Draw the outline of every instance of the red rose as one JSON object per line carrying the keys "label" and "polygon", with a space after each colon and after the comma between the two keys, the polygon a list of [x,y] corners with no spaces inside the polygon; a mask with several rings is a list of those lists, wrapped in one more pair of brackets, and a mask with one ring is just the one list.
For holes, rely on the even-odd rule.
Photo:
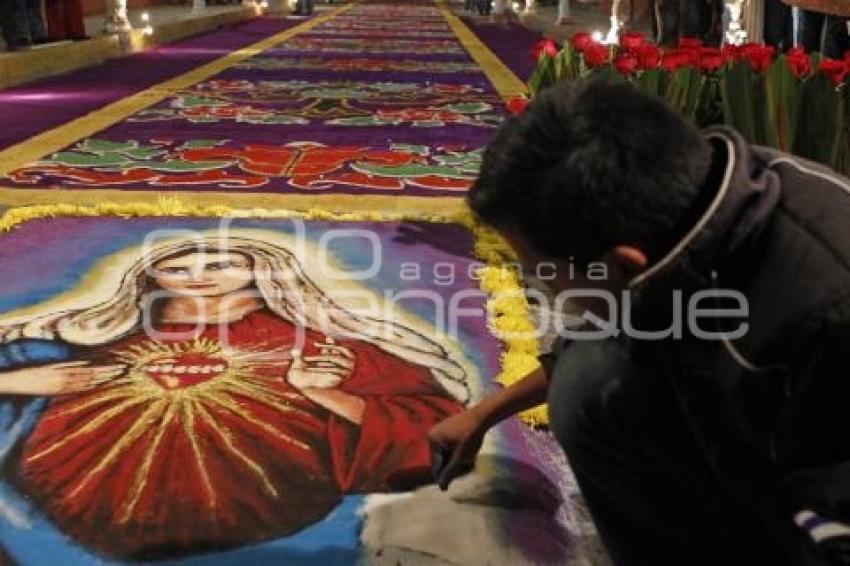
{"label": "red rose", "polygon": [[725,61],[733,61],[738,59],[742,56],[740,47],[736,45],[730,44],[726,44],[721,48],[721,52],[723,56]]}
{"label": "red rose", "polygon": [[768,69],[773,60],[775,50],[774,47],[760,44],[748,44],[741,47],[743,56],[750,64],[755,71],[762,72]]}
{"label": "red rose", "polygon": [[681,50],[692,50],[701,48],[703,45],[703,41],[697,38],[681,38],[679,41],[678,48]]}
{"label": "red rose", "polygon": [[672,50],[664,53],[661,64],[664,69],[672,72],[682,67],[691,66],[694,64],[694,53],[688,51]]}
{"label": "red rose", "polygon": [[810,74],[812,69],[811,64],[811,60],[808,54],[801,48],[795,48],[788,49],[786,56],[786,61],[791,71],[797,78],[801,79]]}
{"label": "red rose", "polygon": [[529,99],[523,96],[515,96],[510,99],[507,103],[507,109],[510,114],[515,115],[519,114],[524,111],[529,103]]}
{"label": "red rose", "polygon": [[613,63],[617,71],[626,75],[634,73],[638,67],[638,59],[632,55],[628,54],[617,56]]}
{"label": "red rose", "polygon": [[620,40],[620,46],[627,50],[631,51],[635,50],[645,43],[644,34],[640,32],[630,31],[622,33]]}
{"label": "red rose", "polygon": [[593,41],[592,37],[589,33],[583,32],[578,32],[573,35],[571,39],[571,43],[575,50],[579,52],[584,52],[587,46],[594,42]]}
{"label": "red rose", "polygon": [[609,51],[608,47],[600,43],[596,43],[594,42],[585,47],[584,54],[585,62],[589,68],[595,68],[606,64],[609,60]]}
{"label": "red rose", "polygon": [[649,43],[645,43],[637,49],[637,56],[639,68],[645,70],[656,68],[661,64],[661,54],[660,50],[656,45]]}
{"label": "red rose", "polygon": [[844,81],[850,69],[850,64],[845,60],[823,59],[820,64],[820,71],[827,75],[827,76],[834,86],[840,86]]}
{"label": "red rose", "polygon": [[844,53],[844,60],[846,61],[850,61],[850,50],[849,50]]}
{"label": "red rose", "polygon": [[704,72],[713,72],[718,70],[725,64],[725,59],[720,49],[712,48],[701,48],[698,54],[697,59],[698,68]]}
{"label": "red rose", "polygon": [[540,40],[534,44],[531,50],[531,55],[535,60],[539,59],[541,53],[545,53],[548,57],[556,57],[558,50],[557,44],[552,39],[546,38]]}

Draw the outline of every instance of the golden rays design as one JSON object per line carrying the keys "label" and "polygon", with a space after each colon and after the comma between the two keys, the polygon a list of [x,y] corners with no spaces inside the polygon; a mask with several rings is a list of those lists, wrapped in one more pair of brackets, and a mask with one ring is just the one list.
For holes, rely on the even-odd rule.
{"label": "golden rays design", "polygon": [[211,456],[198,435],[197,424],[203,422],[216,438],[216,447],[230,453],[274,498],[279,495],[266,470],[239,446],[232,430],[218,415],[227,415],[301,450],[311,450],[308,445],[284,433],[270,422],[265,422],[250,411],[239,399],[247,399],[274,409],[283,419],[294,414],[309,416],[307,412],[291,403],[301,395],[279,390],[275,385],[283,376],[291,358],[287,349],[224,349],[220,343],[206,339],[196,339],[174,344],[151,340],[113,352],[117,361],[127,365],[127,374],[56,408],[47,418],[70,418],[86,423],[58,439],[48,447],[27,457],[28,462],[40,460],[86,435],[103,433],[105,428],[131,409],[138,414],[99,460],[75,481],[66,497],[72,500],[112,470],[124,454],[143,442],[142,459],[131,480],[124,500],[116,503],[118,521],[126,523],[132,519],[145,490],[149,488],[151,469],[157,455],[175,434],[184,435],[191,449],[193,462],[184,464],[195,466],[201,480],[209,510],[217,506],[217,497],[208,466]]}
{"label": "golden rays design", "polygon": [[250,469],[257,475],[272,496],[277,497],[278,494],[262,467],[236,447],[231,432],[225,427],[219,424],[209,412],[205,406],[193,402],[197,411],[201,417],[218,435],[228,449]]}
{"label": "golden rays design", "polygon": [[126,522],[130,519],[135,508],[147,483],[149,472],[158,448],[168,426],[174,418],[177,411],[178,404],[170,404],[163,418],[157,426],[155,434],[146,451],[143,462],[137,471],[131,485],[129,495],[122,512],[118,522]]}
{"label": "golden rays design", "polygon": [[195,463],[201,476],[203,484],[207,497],[210,508],[215,508],[217,500],[215,491],[212,485],[206,465],[204,455],[201,449],[194,431],[195,414],[191,409],[190,404],[183,404],[181,408],[182,409],[181,418],[184,432],[189,440],[195,460]]}

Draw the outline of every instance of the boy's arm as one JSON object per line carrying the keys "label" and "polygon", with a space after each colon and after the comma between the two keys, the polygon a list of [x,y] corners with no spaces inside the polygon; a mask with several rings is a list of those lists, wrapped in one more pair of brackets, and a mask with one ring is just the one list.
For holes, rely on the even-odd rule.
{"label": "boy's arm", "polygon": [[446,490],[453,479],[462,474],[464,469],[473,461],[481,447],[486,432],[494,425],[515,414],[545,402],[548,386],[548,377],[545,369],[542,365],[517,383],[493,393],[478,404],[439,423],[429,432],[429,439],[435,449],[446,455],[448,462],[441,470],[437,479],[440,488]]}

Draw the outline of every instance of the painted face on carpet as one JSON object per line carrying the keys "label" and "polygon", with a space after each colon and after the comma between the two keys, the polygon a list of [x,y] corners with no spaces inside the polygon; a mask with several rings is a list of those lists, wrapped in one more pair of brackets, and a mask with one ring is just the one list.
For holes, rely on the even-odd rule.
{"label": "painted face on carpet", "polygon": [[[201,553],[272,540],[297,540],[298,533],[322,523],[347,495],[403,490],[431,481],[427,429],[469,402],[471,388],[480,388],[478,367],[463,352],[494,352],[483,321],[467,322],[456,337],[436,341],[435,311],[393,303],[386,309],[351,309],[352,294],[386,304],[372,279],[352,283],[366,262],[376,262],[383,291],[404,290],[398,266],[409,246],[399,241],[402,225],[356,225],[373,236],[328,247],[325,242],[344,226],[242,221],[224,234],[202,229],[213,221],[173,221],[69,218],[31,223],[0,242],[0,255],[19,237],[37,233],[54,244],[43,252],[29,250],[39,268],[25,275],[31,292],[17,290],[16,274],[6,273],[0,288],[0,303],[26,305],[0,316],[0,413],[18,423],[4,432],[1,439],[18,449],[5,452],[4,504],[38,520],[47,538],[53,528],[67,536],[70,544],[108,557],[153,559]],[[431,246],[423,242],[425,264],[446,261],[465,270],[470,239],[459,226],[434,225]],[[91,251],[72,247],[74,239],[115,230],[112,241],[99,240]],[[424,280],[417,286],[448,298],[451,292]],[[452,285],[454,291],[475,285],[463,277]],[[177,230],[191,235],[175,238]]]}

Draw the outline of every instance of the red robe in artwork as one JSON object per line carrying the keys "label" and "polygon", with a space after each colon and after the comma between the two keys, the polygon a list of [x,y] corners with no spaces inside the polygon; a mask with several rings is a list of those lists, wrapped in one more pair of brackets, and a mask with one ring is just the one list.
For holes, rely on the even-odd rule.
{"label": "red robe in artwork", "polygon": [[[21,490],[35,500],[57,526],[83,545],[110,556],[142,558],[162,557],[238,545],[288,535],[324,517],[345,493],[385,491],[404,488],[427,479],[429,472],[428,428],[462,407],[435,380],[431,372],[361,341],[338,342],[354,351],[355,373],[337,388],[365,400],[363,424],[355,425],[306,398],[284,380],[295,335],[295,327],[263,309],[227,326],[229,345],[221,345],[220,326],[205,327],[195,339],[153,341],[141,332],[81,356],[97,364],[128,363],[127,376],[87,393],[52,400],[24,447],[17,479]],[[309,331],[303,355],[318,355],[314,342],[325,343],[325,336]],[[191,331],[189,326],[161,325],[159,332]],[[285,359],[262,354],[276,350]]]}

